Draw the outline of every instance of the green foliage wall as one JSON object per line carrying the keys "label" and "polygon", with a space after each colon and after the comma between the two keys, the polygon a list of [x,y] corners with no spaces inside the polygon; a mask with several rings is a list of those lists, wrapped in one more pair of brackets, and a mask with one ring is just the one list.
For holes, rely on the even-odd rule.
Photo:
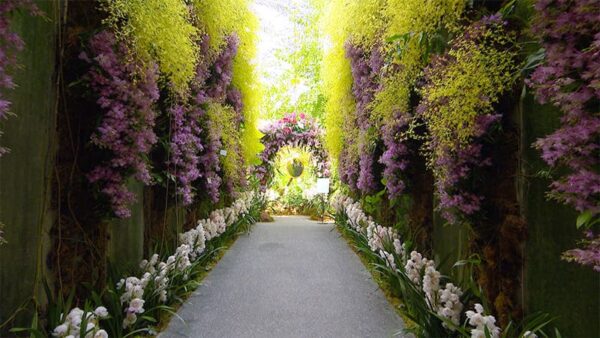
{"label": "green foliage wall", "polygon": [[[11,149],[10,153],[3,156],[0,161],[0,221],[4,224],[5,236],[8,243],[0,247],[0,326],[19,308],[26,309],[18,314],[18,323],[25,324],[23,320],[31,318],[32,305],[29,301],[33,295],[43,304],[41,282],[46,266],[45,256],[48,250],[48,236],[52,214],[50,210],[50,192],[55,146],[56,93],[54,72],[56,49],[56,35],[55,14],[59,5],[57,1],[38,0],[34,2],[48,15],[46,20],[20,12],[16,13],[12,21],[12,27],[24,40],[27,47],[17,55],[22,71],[15,71],[14,79],[18,87],[6,94],[13,103],[11,110],[15,115],[1,122],[3,133],[1,143]],[[0,336],[5,336],[5,328],[0,328]]]}
{"label": "green foliage wall", "polygon": [[530,146],[538,138],[551,133],[559,124],[559,112],[551,106],[542,106],[534,102],[532,95],[527,95],[520,110],[522,153],[520,175],[520,193],[522,197],[522,211],[527,221],[528,229],[528,239],[525,246],[524,280],[523,285],[525,308],[531,312],[546,311],[557,316],[557,324],[566,337],[595,337],[600,333],[600,322],[598,318],[600,310],[600,299],[598,295],[600,284],[600,274],[587,267],[569,263],[560,259],[561,253],[573,247],[581,235],[575,226],[576,214],[572,208],[547,199],[546,195],[550,181],[537,173],[548,168],[540,157],[539,151]]}
{"label": "green foliage wall", "polygon": [[[140,183],[130,182],[130,189],[137,195],[137,202],[131,206],[132,217],[126,220],[100,218],[96,191],[89,186],[86,176],[91,156],[89,136],[99,113],[81,79],[86,70],[79,59],[83,41],[102,27],[102,22],[110,13],[100,10],[99,2],[34,0],[46,17],[42,18],[18,13],[10,20],[14,30],[22,36],[26,46],[19,56],[20,67],[14,71],[17,88],[6,93],[15,115],[0,123],[3,134],[0,142],[12,151],[0,159],[0,222],[4,223],[4,236],[8,243],[0,247],[0,334],[3,338],[9,328],[30,326],[34,306],[43,306],[45,302],[41,282],[47,279],[53,292],[68,294],[76,288],[76,298],[84,299],[89,291],[84,282],[100,289],[107,281],[109,261],[117,270],[132,270],[142,258],[158,250],[163,253],[177,242],[177,234],[217,207],[230,202],[230,195],[215,204],[204,199],[186,209],[169,199],[173,192],[159,186],[144,188]],[[173,84],[174,94],[186,94],[188,79],[195,71],[197,51],[197,38],[202,31],[194,27],[185,1],[116,1],[111,1],[114,17],[109,17],[103,24],[121,25],[120,37],[134,43],[140,58],[157,60],[165,79]],[[242,161],[243,154],[250,163],[260,150],[260,134],[256,127],[260,90],[254,74],[255,33],[256,21],[248,6],[241,6],[240,1],[229,1],[220,14],[211,12],[206,15],[221,18],[227,17],[232,26],[224,27],[227,35],[237,31],[240,42],[237,56],[234,61],[234,85],[242,92],[244,107],[244,130],[235,129],[236,147],[245,147],[236,159]],[[63,37],[58,35],[59,26],[65,33]],[[238,15],[230,18],[234,9]]]}
{"label": "green foliage wall", "polygon": [[[136,268],[145,255],[144,248],[144,231],[145,227],[144,214],[144,201],[141,197],[138,201],[131,206],[131,217],[126,219],[110,221],[108,225],[108,231],[109,241],[107,251],[107,257],[110,262],[121,268],[129,270]],[[136,182],[131,182],[128,187],[138,196],[143,196],[144,187],[142,183]]]}
{"label": "green foliage wall", "polygon": [[[446,120],[427,121],[426,132],[445,136],[447,142],[471,136],[448,133],[448,129],[469,133],[469,113],[485,111],[482,107],[469,107],[470,103],[454,99],[453,95],[463,95],[477,105],[490,95],[472,95],[467,92],[488,88],[492,93],[494,109],[504,116],[500,129],[502,134],[494,140],[489,152],[493,165],[480,173],[478,190],[484,195],[488,214],[469,225],[449,225],[436,213],[429,211],[434,220],[431,232],[433,248],[419,248],[431,251],[445,273],[461,275],[460,271],[452,268],[454,261],[467,258],[472,251],[480,254],[482,264],[475,277],[484,287],[492,285],[493,293],[490,306],[503,314],[498,318],[501,323],[506,321],[509,311],[519,317],[522,305],[525,314],[541,311],[559,317],[555,323],[565,336],[582,337],[598,336],[600,329],[597,318],[600,311],[600,299],[594,296],[600,284],[600,276],[587,267],[581,267],[560,260],[561,253],[575,245],[581,234],[575,227],[576,213],[547,199],[546,193],[551,182],[538,173],[548,168],[531,145],[539,138],[550,134],[559,124],[557,111],[535,104],[529,95],[520,106],[519,95],[524,84],[519,69],[527,54],[518,48],[530,48],[535,38],[527,29],[535,1],[477,1],[445,0],[435,1],[403,0],[351,1],[333,0],[325,7],[324,30],[329,39],[324,55],[324,80],[327,103],[324,120],[328,131],[327,146],[334,160],[349,146],[346,140],[355,138],[356,123],[350,63],[344,52],[344,43],[350,42],[367,50],[381,49],[387,57],[396,56],[376,78],[382,86],[369,108],[372,125],[378,127],[393,120],[395,109],[412,115],[416,103],[432,93],[414,90],[431,55],[440,52],[436,43],[446,46],[451,36],[458,36],[467,30],[468,23],[496,12],[508,4],[517,6],[503,13],[515,31],[504,37],[496,32],[490,35],[495,47],[507,43],[506,56],[476,49],[486,55],[478,60],[470,60],[463,55],[451,55],[465,66],[439,77],[448,83],[439,84],[435,95],[449,101],[441,106],[458,114],[442,113]],[[379,198],[380,192],[362,197],[363,207],[382,223],[404,229],[404,223],[396,221],[407,212],[395,203],[382,212],[383,201],[375,210],[369,210],[369,199]],[[484,66],[493,74],[467,68],[495,60],[499,62]],[[409,185],[420,179],[410,171]],[[385,72],[397,66],[402,72]],[[422,171],[439,171],[434,165]],[[418,120],[413,127],[419,128],[423,122]],[[431,82],[431,72],[424,76]],[[388,217],[396,212],[400,217]],[[423,190],[423,186],[409,187]],[[470,72],[471,78],[464,76]]]}

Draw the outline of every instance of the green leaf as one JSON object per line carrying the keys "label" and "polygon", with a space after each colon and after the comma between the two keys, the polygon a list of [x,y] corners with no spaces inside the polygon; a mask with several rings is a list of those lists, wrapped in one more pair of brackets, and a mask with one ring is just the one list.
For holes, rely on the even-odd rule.
{"label": "green leaf", "polygon": [[499,12],[501,13],[504,18],[505,18],[510,15],[513,11],[515,7],[516,0],[511,0],[505,5],[501,8]]}
{"label": "green leaf", "polygon": [[562,338],[562,335],[561,335],[559,330],[556,328],[555,329],[555,334],[556,338]]}
{"label": "green leaf", "polygon": [[577,219],[576,224],[577,229],[581,228],[583,226],[588,227],[588,223],[589,223],[593,216],[592,212],[589,210],[587,210],[580,214]]}
{"label": "green leaf", "polygon": [[150,322],[154,323],[158,321],[154,318],[149,316],[141,316],[141,319],[143,319],[149,322]]}
{"label": "green leaf", "polygon": [[393,42],[397,40],[404,39],[406,39],[406,35],[408,34],[396,34],[386,38],[387,43],[388,42]]}
{"label": "green leaf", "polygon": [[532,70],[536,68],[544,62],[545,58],[545,52],[546,52],[544,48],[541,48],[536,51],[528,55],[524,65],[522,68],[522,73],[526,73],[530,70]]}

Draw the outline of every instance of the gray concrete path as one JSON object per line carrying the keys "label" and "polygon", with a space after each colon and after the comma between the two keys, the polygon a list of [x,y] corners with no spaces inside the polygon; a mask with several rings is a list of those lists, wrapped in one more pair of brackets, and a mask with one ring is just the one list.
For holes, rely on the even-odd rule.
{"label": "gray concrete path", "polygon": [[356,255],[331,224],[319,224],[302,217],[276,217],[275,223],[260,223],[255,225],[249,236],[243,235],[237,240],[178,313],[185,322],[175,317],[160,338],[179,337],[389,337],[403,328],[403,323]]}

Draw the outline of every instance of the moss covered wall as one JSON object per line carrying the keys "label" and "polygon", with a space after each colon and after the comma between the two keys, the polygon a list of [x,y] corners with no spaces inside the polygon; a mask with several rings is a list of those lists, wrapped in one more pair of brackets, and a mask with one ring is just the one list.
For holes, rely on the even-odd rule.
{"label": "moss covered wall", "polygon": [[109,237],[108,248],[108,258],[111,263],[119,268],[131,271],[138,266],[144,255],[144,205],[143,196],[144,184],[137,182],[133,182],[129,184],[129,189],[138,196],[138,200],[130,208],[132,217],[121,220],[116,219],[107,224]]}
{"label": "moss covered wall", "polygon": [[[565,262],[560,259],[561,253],[573,247],[583,234],[575,228],[576,213],[572,208],[548,200],[546,196],[550,181],[538,173],[547,170],[547,166],[542,160],[538,151],[531,146],[537,139],[554,131],[559,125],[559,113],[555,108],[537,105],[529,94],[518,107],[516,119],[520,127],[519,174],[517,178],[517,199],[527,226],[527,238],[524,245],[523,276],[513,276],[517,279],[522,278],[521,298],[525,313],[545,312],[557,317],[556,324],[563,336],[577,338],[600,337],[600,321],[598,317],[600,313],[600,274],[593,272],[591,268]],[[436,215],[434,219],[433,243],[436,262],[442,262],[441,271],[446,274],[457,273],[451,267],[456,260],[466,258],[468,246],[468,230],[460,226],[446,226],[443,219]]]}
{"label": "moss covered wall", "polygon": [[[12,21],[12,27],[23,39],[26,45],[25,49],[17,55],[21,68],[13,72],[17,88],[6,93],[8,98],[12,103],[12,111],[15,115],[0,123],[0,129],[4,133],[0,139],[1,144],[11,149],[10,153],[0,158],[0,221],[5,224],[5,237],[8,243],[0,247],[0,323],[4,322],[15,310],[24,304],[40,291],[40,283],[45,266],[45,255],[48,249],[48,231],[51,219],[50,208],[50,184],[55,148],[54,134],[56,94],[54,74],[56,47],[56,36],[55,15],[58,1],[39,0],[34,2],[47,14],[47,19],[32,17],[24,13],[16,13]],[[23,318],[28,317],[22,312]]]}
{"label": "moss covered wall", "polygon": [[458,270],[453,268],[454,263],[460,260],[467,259],[469,255],[469,229],[464,225],[445,226],[444,220],[438,213],[434,213],[433,239],[433,248],[434,258],[440,265],[440,271],[444,274],[458,277]]}
{"label": "moss covered wall", "polygon": [[551,107],[536,105],[531,96],[527,96],[522,105],[522,156],[520,193],[522,198],[521,208],[527,222],[528,232],[528,239],[525,246],[524,287],[525,307],[530,312],[543,311],[558,316],[557,323],[564,336],[577,338],[600,337],[600,274],[595,272],[590,268],[559,260],[562,252],[573,247],[582,236],[575,226],[576,214],[572,208],[547,200],[546,195],[550,181],[537,175],[541,170],[548,170],[541,158],[539,152],[530,146],[536,139],[552,132],[559,126],[558,111]]}

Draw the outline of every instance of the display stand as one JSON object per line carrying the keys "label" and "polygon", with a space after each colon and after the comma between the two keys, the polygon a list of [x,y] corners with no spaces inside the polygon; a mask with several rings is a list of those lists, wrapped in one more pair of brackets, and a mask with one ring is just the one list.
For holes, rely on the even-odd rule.
{"label": "display stand", "polygon": [[328,197],[329,191],[330,179],[328,178],[318,178],[317,181],[316,191],[319,196],[320,208],[321,222],[318,223],[323,224],[325,224],[324,220],[326,208],[326,204],[328,200],[327,195]]}

